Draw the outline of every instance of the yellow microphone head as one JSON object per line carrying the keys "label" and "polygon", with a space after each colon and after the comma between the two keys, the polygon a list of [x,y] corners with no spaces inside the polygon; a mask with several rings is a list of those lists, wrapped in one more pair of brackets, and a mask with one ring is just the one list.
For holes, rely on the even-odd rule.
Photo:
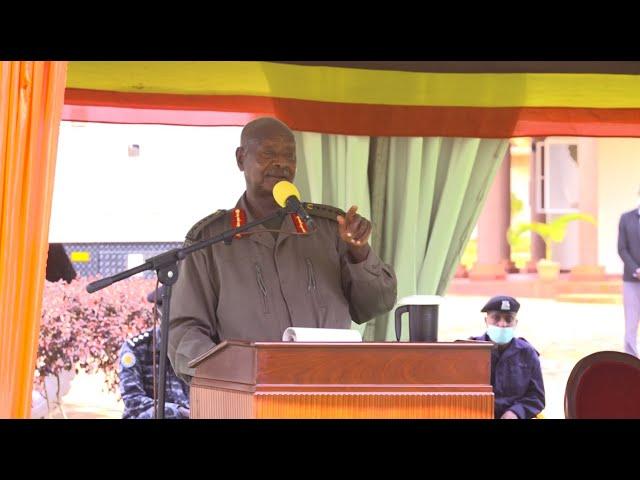
{"label": "yellow microphone head", "polygon": [[293,196],[300,200],[300,195],[298,189],[292,183],[285,180],[283,180],[277,183],[276,183],[273,189],[273,195],[278,205],[282,207],[286,207],[286,201],[289,197]]}

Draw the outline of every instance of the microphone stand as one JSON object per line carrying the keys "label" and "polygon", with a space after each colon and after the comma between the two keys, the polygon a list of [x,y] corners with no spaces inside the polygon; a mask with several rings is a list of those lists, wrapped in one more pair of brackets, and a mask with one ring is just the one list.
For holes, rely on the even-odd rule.
{"label": "microphone stand", "polygon": [[290,206],[280,209],[275,213],[262,219],[256,220],[234,229],[228,230],[216,236],[195,243],[188,246],[170,250],[148,259],[141,265],[91,283],[87,287],[87,293],[93,293],[138,273],[150,270],[156,271],[158,281],[164,285],[162,293],[161,338],[159,374],[159,397],[156,403],[155,418],[164,419],[165,408],[166,374],[169,328],[171,291],[173,285],[177,281],[179,272],[177,263],[188,255],[196,251],[223,241],[226,245],[230,245],[236,234],[240,233],[278,217],[282,219],[289,213],[295,213],[295,209]]}

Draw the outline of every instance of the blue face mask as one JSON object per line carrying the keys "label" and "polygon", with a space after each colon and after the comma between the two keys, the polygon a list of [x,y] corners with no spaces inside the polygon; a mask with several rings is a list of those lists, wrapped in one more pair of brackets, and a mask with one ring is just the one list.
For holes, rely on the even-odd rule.
{"label": "blue face mask", "polygon": [[513,339],[514,335],[514,327],[498,327],[494,325],[488,325],[487,330],[487,334],[492,341],[498,344],[504,344],[509,343]]}

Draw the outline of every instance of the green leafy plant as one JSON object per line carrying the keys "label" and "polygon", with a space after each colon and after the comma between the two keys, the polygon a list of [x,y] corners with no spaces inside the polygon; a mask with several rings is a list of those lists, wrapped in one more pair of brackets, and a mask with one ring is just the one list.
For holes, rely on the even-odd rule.
{"label": "green leafy plant", "polygon": [[541,236],[546,246],[546,260],[551,260],[551,247],[552,243],[559,243],[563,241],[566,235],[568,224],[573,221],[582,220],[596,225],[594,217],[588,214],[582,213],[571,213],[559,217],[548,223],[523,223],[509,228],[507,232],[507,239],[510,245],[515,245],[522,234],[528,231],[535,233]]}

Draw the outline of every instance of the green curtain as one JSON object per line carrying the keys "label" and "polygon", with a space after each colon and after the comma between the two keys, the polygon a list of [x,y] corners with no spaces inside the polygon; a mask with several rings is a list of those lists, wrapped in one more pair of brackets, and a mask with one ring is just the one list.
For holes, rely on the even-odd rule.
{"label": "green curtain", "polygon": [[[304,201],[331,205],[345,211],[353,205],[358,206],[358,213],[366,218],[371,219],[370,195],[367,173],[370,144],[370,137],[337,135],[303,132],[294,132],[296,143],[297,167],[295,182]],[[352,322],[352,327],[364,334],[367,324],[361,325]]]}
{"label": "green curtain", "polygon": [[[460,257],[475,225],[496,172],[507,150],[508,139],[383,137],[375,138],[302,132],[295,132],[298,161],[296,183],[304,200],[332,205],[345,210],[357,204],[359,213],[372,221],[374,227],[370,243],[381,258],[394,267],[398,278],[398,298],[414,294],[444,294],[459,262]],[[362,325],[351,324],[368,340],[395,340],[394,324],[391,313]],[[403,339],[408,338],[408,329],[403,329]]]}
{"label": "green curtain", "polygon": [[302,132],[293,132],[296,138],[297,170],[295,182],[301,194],[303,200],[330,205],[346,210],[352,205],[358,205],[358,213],[369,219],[371,214],[369,188],[367,173],[370,142],[370,137],[362,136],[349,136]]}
{"label": "green curtain", "polygon": [[[369,172],[373,222],[378,228],[376,235],[376,249],[383,260],[394,266],[398,279],[398,298],[414,294],[444,294],[459,262],[460,257],[475,225],[496,172],[506,152],[508,144],[507,139],[381,137],[372,141],[371,163]],[[395,339],[394,323],[391,314],[370,321],[370,338],[381,341]],[[408,339],[408,329],[403,328],[403,339]]]}

